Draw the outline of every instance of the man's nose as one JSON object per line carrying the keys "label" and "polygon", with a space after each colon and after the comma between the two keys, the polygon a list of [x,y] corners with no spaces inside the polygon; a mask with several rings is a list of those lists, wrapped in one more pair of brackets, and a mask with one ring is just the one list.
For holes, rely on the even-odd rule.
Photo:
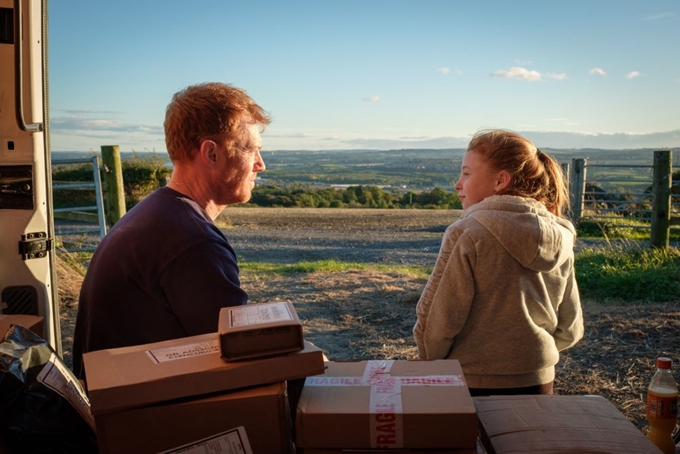
{"label": "man's nose", "polygon": [[262,172],[266,170],[265,162],[264,161],[259,151],[257,153],[257,158],[255,162],[254,171],[258,172]]}

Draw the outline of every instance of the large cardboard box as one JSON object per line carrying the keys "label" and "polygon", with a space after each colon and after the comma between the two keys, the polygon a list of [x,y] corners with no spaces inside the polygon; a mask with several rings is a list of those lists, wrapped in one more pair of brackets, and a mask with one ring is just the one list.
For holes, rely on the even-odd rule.
{"label": "large cardboard box", "polygon": [[487,454],[483,447],[480,444],[480,449],[474,448],[431,449],[427,449],[423,450],[419,449],[341,449],[319,448],[301,448],[297,450],[296,454]]}
{"label": "large cardboard box", "polygon": [[494,454],[527,452],[602,453],[658,454],[659,450],[619,411],[605,397],[585,395],[576,396],[566,395],[545,396],[505,396],[475,397],[474,400],[482,428],[482,439],[488,452]]}
{"label": "large cardboard box", "polygon": [[221,308],[219,315],[218,331],[222,358],[229,361],[249,359],[299,351],[304,349],[303,328],[295,309],[290,301],[273,301],[275,302],[228,307]]}
{"label": "large cardboard box", "polygon": [[488,454],[480,440],[478,439],[476,446],[472,448],[433,449],[345,449],[317,448],[298,448],[296,454],[383,454]]}
{"label": "large cardboard box", "polygon": [[17,314],[0,314],[0,339],[4,338],[11,325],[18,325],[28,329],[42,338],[45,338],[44,327],[44,318],[41,316]]}
{"label": "large cardboard box", "polygon": [[409,448],[425,449],[458,448],[474,448],[478,437],[478,422],[475,409],[458,360],[408,361],[381,360],[342,363],[329,361],[324,375],[307,377],[297,409],[296,422],[296,444],[304,448],[375,448],[386,449]]}
{"label": "large cardboard box", "polygon": [[273,454],[294,452],[285,382],[250,388],[193,399],[182,399],[149,406],[96,416],[99,452],[103,454],[157,453],[228,452]]}
{"label": "large cardboard box", "polygon": [[308,342],[302,351],[286,355],[240,362],[226,362],[220,356],[217,333],[202,335],[143,345],[90,352],[83,355],[88,392],[92,413],[95,415],[148,405],[169,400],[231,390],[264,384],[268,384],[303,378],[323,373],[325,367],[322,351]]}

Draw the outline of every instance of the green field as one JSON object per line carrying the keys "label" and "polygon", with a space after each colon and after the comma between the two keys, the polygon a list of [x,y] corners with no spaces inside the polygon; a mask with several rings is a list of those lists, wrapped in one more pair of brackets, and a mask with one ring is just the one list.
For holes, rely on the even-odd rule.
{"label": "green field", "polygon": [[[319,151],[287,150],[275,151],[263,150],[262,155],[268,169],[260,176],[263,183],[277,186],[300,185],[324,186],[339,185],[372,185],[399,191],[412,190],[418,191],[439,187],[451,190],[458,177],[464,149],[402,149],[398,150],[339,150]],[[561,150],[556,149],[544,149],[562,164],[571,164],[573,159],[586,158],[588,165],[588,181],[599,182],[606,188],[632,188],[636,191],[651,181],[651,167],[653,163],[653,149],[616,150],[586,149]],[[121,152],[123,160],[152,158],[171,166],[165,153],[141,153]],[[86,157],[93,153],[54,152],[53,159],[60,159],[73,156]],[[599,167],[604,165],[615,165],[624,167]],[[635,166],[649,166],[643,168]]]}

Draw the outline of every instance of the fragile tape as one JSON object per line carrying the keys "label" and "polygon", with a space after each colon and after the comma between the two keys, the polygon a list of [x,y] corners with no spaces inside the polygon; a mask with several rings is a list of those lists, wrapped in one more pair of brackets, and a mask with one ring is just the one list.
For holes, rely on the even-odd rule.
{"label": "fragile tape", "polygon": [[369,360],[361,377],[342,376],[338,377],[311,376],[306,378],[305,386],[370,386],[369,412],[371,448],[387,449],[392,448],[403,448],[403,412],[401,395],[403,386],[465,386],[465,381],[461,375],[434,375],[398,377],[390,375],[394,360]]}

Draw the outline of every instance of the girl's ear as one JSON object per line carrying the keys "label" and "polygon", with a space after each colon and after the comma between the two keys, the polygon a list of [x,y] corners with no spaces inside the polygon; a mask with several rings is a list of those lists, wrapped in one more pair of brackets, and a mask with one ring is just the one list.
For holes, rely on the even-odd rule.
{"label": "girl's ear", "polygon": [[512,179],[510,173],[506,170],[502,170],[498,172],[496,180],[495,191],[497,193],[501,193],[510,187]]}

